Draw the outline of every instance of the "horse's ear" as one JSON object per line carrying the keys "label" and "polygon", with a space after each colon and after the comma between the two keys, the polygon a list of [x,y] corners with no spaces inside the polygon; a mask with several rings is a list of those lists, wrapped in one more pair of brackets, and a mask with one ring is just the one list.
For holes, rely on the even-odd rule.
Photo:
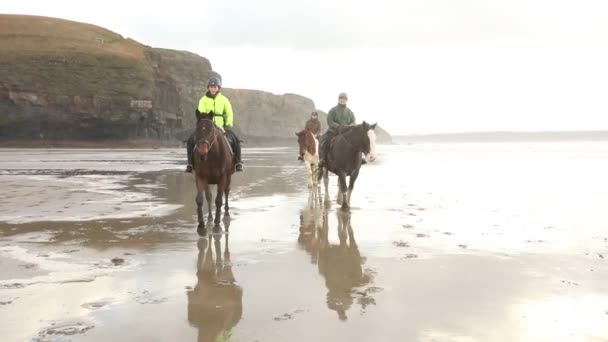
{"label": "horse's ear", "polygon": [[373,124],[369,127],[373,130],[376,128],[377,124],[378,123],[375,123]]}

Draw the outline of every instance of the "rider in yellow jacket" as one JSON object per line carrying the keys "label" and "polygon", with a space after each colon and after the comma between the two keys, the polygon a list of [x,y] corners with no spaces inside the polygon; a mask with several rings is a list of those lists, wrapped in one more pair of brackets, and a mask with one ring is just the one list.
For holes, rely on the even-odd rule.
{"label": "rider in yellow jacket", "polygon": [[[227,97],[220,93],[221,85],[221,81],[215,77],[209,79],[207,92],[199,101],[196,113],[197,120],[203,116],[211,116],[216,126],[222,128],[228,136],[232,146],[236,162],[236,171],[243,171],[242,165],[240,140],[236,135],[232,129],[234,124],[234,117],[231,104]],[[187,148],[188,152],[188,164],[185,172],[192,172],[192,168],[193,152],[195,145],[194,137],[192,135],[188,140]]]}

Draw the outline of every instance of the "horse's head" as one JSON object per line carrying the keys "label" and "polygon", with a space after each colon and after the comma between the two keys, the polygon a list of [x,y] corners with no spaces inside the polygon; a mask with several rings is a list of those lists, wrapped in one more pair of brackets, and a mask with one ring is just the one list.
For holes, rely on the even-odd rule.
{"label": "horse's head", "polygon": [[363,153],[368,157],[370,162],[375,161],[376,157],[376,138],[375,129],[378,123],[371,124],[371,125],[363,121],[361,125],[360,125],[362,129],[366,136],[363,140]]}
{"label": "horse's head", "polygon": [[214,143],[216,143],[217,135],[216,128],[212,120],[207,118],[200,118],[197,123],[195,135],[196,144],[198,153],[205,158],[208,154],[210,150]]}
{"label": "horse's head", "polygon": [[311,131],[306,130],[302,130],[302,131],[295,133],[298,138],[298,142],[299,146],[300,156],[304,157],[306,150],[312,155],[316,155],[316,145],[314,136]]}

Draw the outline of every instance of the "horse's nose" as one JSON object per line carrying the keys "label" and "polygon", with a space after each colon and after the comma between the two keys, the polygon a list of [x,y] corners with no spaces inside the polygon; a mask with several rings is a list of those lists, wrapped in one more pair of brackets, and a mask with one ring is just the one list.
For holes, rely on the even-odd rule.
{"label": "horse's nose", "polygon": [[199,154],[204,155],[206,155],[209,151],[209,146],[205,143],[203,143],[198,145],[198,150]]}

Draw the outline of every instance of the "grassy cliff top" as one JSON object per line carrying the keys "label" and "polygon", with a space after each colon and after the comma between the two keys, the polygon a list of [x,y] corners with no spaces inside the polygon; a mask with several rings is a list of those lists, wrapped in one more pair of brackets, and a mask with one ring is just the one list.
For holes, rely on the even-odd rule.
{"label": "grassy cliff top", "polygon": [[150,63],[146,58],[147,47],[131,39],[125,39],[120,35],[103,28],[88,24],[53,18],[21,15],[0,15],[0,72],[3,76],[0,85],[14,90],[31,91],[47,94],[113,96],[140,98],[151,98],[153,82]]}

